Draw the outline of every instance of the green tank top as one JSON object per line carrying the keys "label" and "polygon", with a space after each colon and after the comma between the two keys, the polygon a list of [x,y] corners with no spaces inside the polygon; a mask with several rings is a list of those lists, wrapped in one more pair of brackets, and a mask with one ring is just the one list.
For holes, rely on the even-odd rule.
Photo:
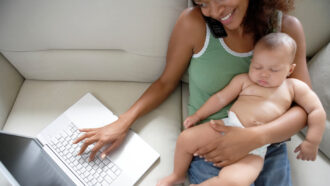
{"label": "green tank top", "polygon": [[[249,69],[250,61],[252,57],[252,51],[245,53],[238,53],[231,50],[227,46],[222,38],[215,38],[210,32],[210,31],[207,25],[206,33],[206,37],[204,45],[202,49],[199,53],[193,55],[188,69],[189,75],[189,90],[190,94],[188,108],[188,112],[190,116],[197,111],[208,99],[211,96],[217,92],[225,87],[231,80],[234,76],[243,73],[247,73]],[[200,123],[214,119],[220,119],[227,117],[227,113],[232,104],[232,103],[210,116],[206,119],[200,122]]]}

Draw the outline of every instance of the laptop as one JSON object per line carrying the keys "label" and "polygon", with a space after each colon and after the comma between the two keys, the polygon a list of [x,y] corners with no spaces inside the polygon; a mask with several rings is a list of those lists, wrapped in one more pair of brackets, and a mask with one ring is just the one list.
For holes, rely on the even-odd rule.
{"label": "laptop", "polygon": [[66,186],[75,184],[64,172],[51,158],[43,149],[42,145],[34,138],[22,136],[0,132],[0,149],[1,147],[0,156],[1,165],[0,168],[1,172],[0,177],[0,186],[14,186],[18,185],[27,186],[33,186],[56,185],[60,186],[64,185]]}
{"label": "laptop", "polygon": [[[70,181],[76,185],[97,185],[126,186],[134,185],[143,175],[159,158],[159,154],[140,137],[134,131],[130,130],[121,146],[114,151],[103,160],[101,159],[99,153],[95,156],[95,160],[88,163],[88,157],[93,146],[90,146],[85,153],[80,156],[75,155],[79,152],[82,143],[74,145],[72,141],[82,134],[78,132],[78,128],[89,128],[100,127],[113,122],[119,118],[114,114],[90,93],[88,93],[62,114],[55,120],[40,132],[35,139],[26,139],[29,140],[34,140],[44,154],[49,157],[49,160],[53,161],[60,170],[64,172],[63,180],[69,183]],[[16,136],[16,138],[26,138],[28,137]],[[65,179],[65,176],[69,177],[69,181]],[[9,135],[2,132],[0,135]],[[22,160],[10,160],[18,162]],[[6,145],[1,142],[0,145]],[[15,138],[15,135],[10,136]],[[15,144],[12,148],[15,148]]]}
{"label": "laptop", "polygon": [[0,185],[3,186],[19,186],[19,183],[17,181],[7,169],[0,160]]}

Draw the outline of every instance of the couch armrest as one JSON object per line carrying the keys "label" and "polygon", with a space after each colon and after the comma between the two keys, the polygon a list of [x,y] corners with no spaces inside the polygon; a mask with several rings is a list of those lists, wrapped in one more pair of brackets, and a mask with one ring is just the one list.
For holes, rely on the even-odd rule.
{"label": "couch armrest", "polygon": [[5,123],[13,105],[20,88],[24,80],[24,79],[8,61],[8,60],[4,58],[2,54],[0,52],[0,129],[2,129]]}

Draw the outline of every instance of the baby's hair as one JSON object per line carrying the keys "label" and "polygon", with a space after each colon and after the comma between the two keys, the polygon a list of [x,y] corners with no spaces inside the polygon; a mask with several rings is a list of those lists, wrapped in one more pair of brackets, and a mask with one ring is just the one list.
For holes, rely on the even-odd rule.
{"label": "baby's hair", "polygon": [[264,49],[269,49],[271,50],[276,49],[279,47],[287,47],[290,51],[292,59],[292,63],[294,58],[295,57],[297,45],[294,39],[289,36],[288,34],[282,33],[270,33],[261,38],[257,43],[257,45],[261,45],[266,48]]}

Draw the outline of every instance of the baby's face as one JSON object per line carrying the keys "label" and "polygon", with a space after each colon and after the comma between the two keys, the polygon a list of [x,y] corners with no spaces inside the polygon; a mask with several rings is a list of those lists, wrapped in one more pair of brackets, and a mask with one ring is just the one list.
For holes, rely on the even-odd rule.
{"label": "baby's face", "polygon": [[283,47],[276,49],[271,50],[265,49],[261,47],[255,47],[253,58],[251,59],[251,63],[249,71],[249,76],[252,81],[260,86],[265,87],[276,87],[280,86],[283,82],[292,72],[296,64],[291,64],[292,57],[291,57],[289,52]]}

